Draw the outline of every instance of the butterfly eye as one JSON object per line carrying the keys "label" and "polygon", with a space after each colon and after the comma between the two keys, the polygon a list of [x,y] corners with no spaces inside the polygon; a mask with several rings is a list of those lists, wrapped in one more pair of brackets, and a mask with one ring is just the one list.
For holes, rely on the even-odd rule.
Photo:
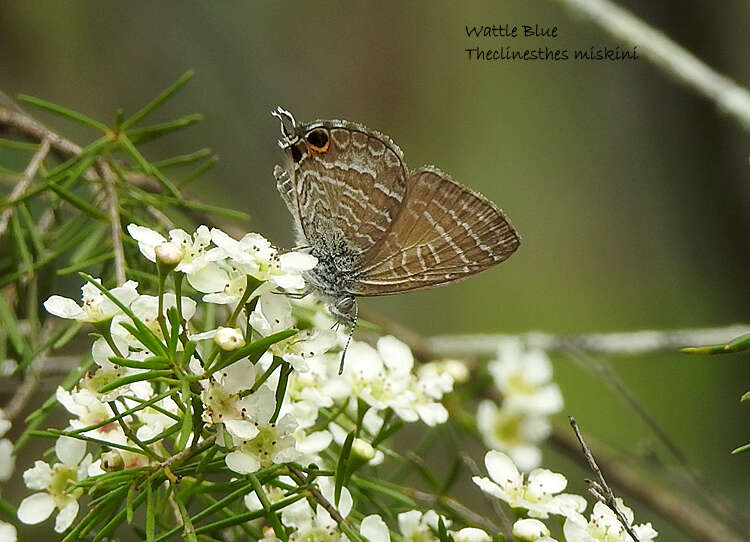
{"label": "butterfly eye", "polygon": [[313,130],[306,135],[306,139],[312,149],[317,152],[322,153],[327,151],[330,143],[327,131],[321,128]]}
{"label": "butterfly eye", "polygon": [[291,154],[293,159],[295,163],[300,163],[304,157],[306,153],[305,145],[302,143],[298,143],[298,144],[291,146]]}

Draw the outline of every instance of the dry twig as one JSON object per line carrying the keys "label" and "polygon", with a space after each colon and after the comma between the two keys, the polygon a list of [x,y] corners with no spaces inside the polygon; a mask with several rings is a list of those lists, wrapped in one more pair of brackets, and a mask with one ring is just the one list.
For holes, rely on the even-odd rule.
{"label": "dry twig", "polygon": [[569,420],[579,442],[585,459],[597,480],[585,479],[589,486],[589,490],[595,498],[610,508],[617,517],[623,527],[634,541],[638,542],[638,537],[630,524],[619,507],[612,491],[608,485],[590,450],[586,444],[581,434],[578,426],[574,418],[570,415]]}

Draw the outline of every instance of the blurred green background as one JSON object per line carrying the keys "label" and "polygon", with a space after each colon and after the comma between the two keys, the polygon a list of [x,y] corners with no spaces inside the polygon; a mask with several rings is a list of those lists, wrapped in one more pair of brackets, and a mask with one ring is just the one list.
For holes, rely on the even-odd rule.
{"label": "blurred green background", "polygon": [[[431,163],[497,202],[509,215],[524,239],[521,249],[508,262],[461,284],[426,292],[364,301],[363,308],[379,311],[424,334],[542,330],[563,333],[714,326],[748,320],[750,248],[749,134],[701,98],[672,81],[645,60],[618,62],[468,62],[464,48],[505,46],[566,48],[619,45],[551,1],[437,2],[122,2],[102,1],[56,2],[5,2],[0,9],[0,89],[9,94],[28,93],[109,121],[119,106],[131,113],[190,67],[198,74],[185,90],[158,113],[165,120],[191,111],[205,114],[204,123],[144,148],[153,160],[208,145],[221,157],[220,164],[190,190],[204,199],[250,212],[253,221],[244,227],[263,233],[281,246],[292,246],[290,217],[276,192],[271,170],[278,159],[278,122],[268,114],[278,104],[290,109],[301,120],[344,117],[388,134],[401,146],[410,167]],[[739,504],[746,493],[750,455],[730,456],[728,451],[750,440],[746,409],[737,400],[750,386],[749,355],[697,358],[677,355],[612,359],[619,375],[715,486]],[[712,4],[695,0],[686,2],[619,2],[740,83],[750,85],[750,66],[746,59],[750,4],[740,0]],[[565,414],[574,414],[586,431],[614,447],[636,453],[654,439],[640,421],[602,383],[562,357],[554,365],[566,400]],[[557,24],[559,39],[467,39],[465,24]],[[41,113],[38,117],[82,144],[94,135]],[[561,458],[546,454],[549,468],[568,468]],[[636,516],[670,532],[645,510]]]}

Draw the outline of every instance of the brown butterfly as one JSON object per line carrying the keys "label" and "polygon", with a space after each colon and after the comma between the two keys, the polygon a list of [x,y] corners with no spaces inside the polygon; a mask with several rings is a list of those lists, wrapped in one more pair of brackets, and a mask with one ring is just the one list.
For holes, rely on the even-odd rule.
{"label": "brown butterfly", "polygon": [[338,321],[354,328],[358,315],[356,297],[386,295],[431,288],[462,280],[508,258],[519,246],[520,238],[502,211],[484,196],[461,185],[434,167],[428,166],[410,172],[405,165],[402,152],[390,138],[358,124],[339,120],[320,120],[298,125],[291,113],[279,107],[271,114],[280,120],[282,137],[279,143],[284,155],[283,164],[274,168],[278,189],[294,219],[299,245],[318,258],[318,264],[305,277],[311,288],[327,300],[329,309]]}

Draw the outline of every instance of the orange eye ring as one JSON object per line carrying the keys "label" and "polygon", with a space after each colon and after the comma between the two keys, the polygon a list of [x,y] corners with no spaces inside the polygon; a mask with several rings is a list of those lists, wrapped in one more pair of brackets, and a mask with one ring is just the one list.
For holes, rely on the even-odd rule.
{"label": "orange eye ring", "polygon": [[311,150],[320,153],[324,153],[329,149],[330,143],[330,139],[326,130],[322,128],[316,128],[308,133],[305,138]]}

